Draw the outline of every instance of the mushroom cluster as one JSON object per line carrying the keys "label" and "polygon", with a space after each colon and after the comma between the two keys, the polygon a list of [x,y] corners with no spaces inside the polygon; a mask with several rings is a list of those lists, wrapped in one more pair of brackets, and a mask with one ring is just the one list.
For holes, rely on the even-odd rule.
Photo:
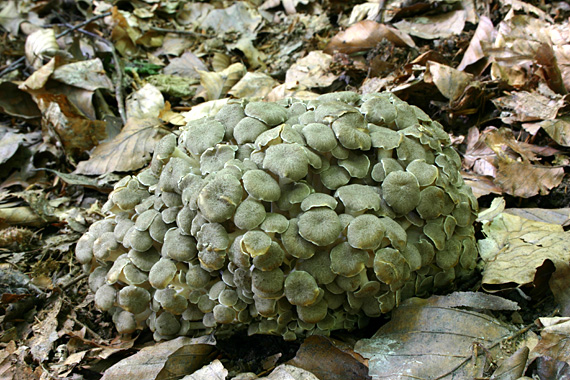
{"label": "mushroom cluster", "polygon": [[308,102],[290,98],[277,103],[237,100],[226,105],[213,117],[191,121],[177,134],[168,134],[157,144],[149,168],[118,182],[103,209],[107,217],[93,224],[77,243],[76,258],[90,274],[89,281],[98,309],[111,312],[118,331],[124,334],[149,327],[157,340],[203,331],[248,327],[250,334],[279,334],[289,340],[305,334],[326,334],[335,329],[350,329],[391,310],[402,300],[415,295],[424,296],[450,285],[456,278],[469,274],[476,265],[477,255],[473,225],[478,203],[460,175],[461,161],[442,126],[417,108],[388,93],[361,95],[351,92],[328,93]]}

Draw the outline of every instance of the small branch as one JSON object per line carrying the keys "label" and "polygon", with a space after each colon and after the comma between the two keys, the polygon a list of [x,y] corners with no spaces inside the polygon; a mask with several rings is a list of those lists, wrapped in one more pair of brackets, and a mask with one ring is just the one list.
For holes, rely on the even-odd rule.
{"label": "small branch", "polygon": [[185,30],[168,29],[151,26],[150,29],[154,31],[166,33],[171,33],[185,35],[189,35],[189,36],[205,38],[214,37],[204,34],[203,34],[196,32]]}

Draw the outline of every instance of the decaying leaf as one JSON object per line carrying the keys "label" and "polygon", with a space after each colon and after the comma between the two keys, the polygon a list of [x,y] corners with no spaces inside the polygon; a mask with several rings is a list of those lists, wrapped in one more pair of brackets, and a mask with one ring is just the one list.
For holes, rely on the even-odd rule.
{"label": "decaying leaf", "polygon": [[193,374],[185,376],[182,380],[225,380],[228,374],[228,370],[226,370],[221,362],[217,358],[214,361],[194,372]]}
{"label": "decaying leaf", "polygon": [[566,116],[562,116],[553,120],[544,120],[540,122],[536,123],[536,125],[546,131],[553,140],[560,145],[565,146],[570,146],[570,117]]}
{"label": "decaying leaf", "polygon": [[245,74],[247,70],[243,64],[238,62],[231,65],[222,71],[220,72],[211,72],[198,70],[200,77],[200,82],[205,89],[207,94],[207,100],[215,100],[224,97],[228,92]]}
{"label": "decaying leaf", "polygon": [[368,372],[368,367],[363,363],[363,359],[358,360],[358,355],[351,350],[338,347],[332,339],[316,335],[307,337],[297,352],[295,357],[287,363],[303,369],[315,374],[319,379],[336,380],[363,380],[370,379]]}
{"label": "decaying leaf", "polygon": [[208,336],[197,338],[179,337],[175,339],[144,348],[136,354],[122,360],[105,371],[102,380],[122,380],[126,379],[149,380],[166,380],[180,377],[193,372],[202,367],[205,363],[209,361],[209,357],[213,351],[215,343]]}
{"label": "decaying leaf", "polygon": [[473,80],[473,76],[448,66],[431,61],[428,61],[426,65],[426,70],[424,80],[427,83],[434,83],[442,95],[451,101],[458,99],[463,93],[465,89]]}
{"label": "decaying leaf", "polygon": [[140,89],[129,96],[126,101],[126,107],[127,117],[139,119],[147,118],[156,118],[164,107],[165,105],[164,98],[161,92],[152,84],[148,83]]}
{"label": "decaying leaf", "polygon": [[12,116],[20,117],[26,119],[40,118],[41,114],[37,106],[29,94],[19,89],[17,85],[11,82],[0,83],[0,111]]}
{"label": "decaying leaf", "polygon": [[541,332],[541,339],[530,354],[530,360],[542,356],[547,356],[568,363],[570,360],[570,350],[568,346],[568,341],[570,337],[570,318],[566,317],[540,317],[538,321],[539,326],[543,328]]}
{"label": "decaying leaf", "polygon": [[26,40],[25,49],[26,59],[35,69],[39,69],[43,64],[44,59],[50,59],[60,50],[56,40],[54,29],[49,29],[40,29],[28,36]]}
{"label": "decaying leaf", "polygon": [[28,340],[27,345],[31,347],[31,352],[35,360],[41,363],[48,359],[53,347],[54,342],[59,339],[59,335],[57,334],[58,322],[57,318],[61,310],[63,299],[62,297],[57,297],[48,309],[43,310],[43,315],[38,317],[41,322],[33,327],[34,333],[32,338]]}
{"label": "decaying leaf", "polygon": [[329,86],[337,79],[337,75],[335,75],[329,71],[329,67],[332,62],[332,56],[328,55],[321,51],[312,51],[305,57],[300,59],[287,70],[285,81],[285,85],[290,89],[295,88],[305,89],[319,87],[325,87]]}
{"label": "decaying leaf", "polygon": [[363,20],[351,26],[344,31],[340,32],[333,37],[323,52],[329,54],[339,53],[350,54],[366,50],[373,48],[385,39],[400,47],[415,47],[415,43],[409,35],[389,25],[381,24],[371,20]]}
{"label": "decaying leaf", "polygon": [[558,112],[564,105],[564,99],[559,95],[552,92],[544,86],[541,91],[535,91],[531,92],[523,91],[512,92],[511,94],[499,98],[493,99],[493,103],[499,108],[503,110],[502,121],[508,124],[516,122],[526,122],[540,120],[550,120],[556,118]]}
{"label": "decaying leaf", "polygon": [[534,221],[506,213],[502,213],[491,221],[483,225],[483,232],[487,238],[478,241],[480,254],[485,263],[482,282],[484,290],[495,291],[507,288],[512,288],[533,283],[538,268],[542,266],[546,260],[551,261],[556,268],[563,268],[570,263],[570,232],[565,232],[562,227],[558,225]]}
{"label": "decaying leaf", "polygon": [[544,195],[548,194],[551,189],[559,185],[562,181],[564,174],[564,168],[560,167],[555,167],[534,165],[526,161],[521,162],[499,159],[498,165],[498,169],[495,181],[507,194],[527,198],[539,194]]}
{"label": "decaying leaf", "polygon": [[429,16],[423,15],[407,20],[403,20],[395,23],[394,26],[398,28],[401,31],[410,35],[426,39],[447,38],[461,33],[464,29],[466,18],[466,10],[456,10],[451,12]]}
{"label": "decaying leaf", "polygon": [[89,159],[78,163],[75,173],[80,174],[99,175],[115,171],[122,172],[126,172],[138,169],[147,164],[150,160],[155,143],[166,133],[158,119],[150,118],[142,119],[130,118],[119,134],[110,141],[101,143],[93,151]]}
{"label": "decaying leaf", "polygon": [[492,43],[493,37],[494,27],[491,20],[485,16],[480,16],[479,23],[471,40],[468,48],[464,54],[462,60],[457,68],[459,70],[463,70],[468,66],[477,62],[486,56],[483,50],[483,45]]}
{"label": "decaying leaf", "polygon": [[373,379],[450,378],[472,378],[485,363],[485,360],[474,355],[474,345],[482,345],[497,361],[508,356],[501,351],[498,343],[513,332],[513,328],[478,310],[517,310],[518,306],[514,302],[494,296],[478,293],[452,293],[448,296],[433,296],[428,299],[411,298],[405,301],[393,311],[392,319],[378,330],[371,339],[362,339],[355,344],[355,351],[369,359],[370,375]]}
{"label": "decaying leaf", "polygon": [[263,98],[279,83],[269,75],[262,73],[257,73],[247,72],[241,80],[233,86],[228,93],[229,94],[239,99],[246,98],[252,98],[254,97]]}
{"label": "decaying leaf", "polygon": [[53,71],[52,78],[66,84],[87,90],[93,91],[99,88],[104,88],[110,90],[114,89],[111,81],[107,76],[103,67],[102,61],[98,58],[89,60],[70,63],[60,66]]}

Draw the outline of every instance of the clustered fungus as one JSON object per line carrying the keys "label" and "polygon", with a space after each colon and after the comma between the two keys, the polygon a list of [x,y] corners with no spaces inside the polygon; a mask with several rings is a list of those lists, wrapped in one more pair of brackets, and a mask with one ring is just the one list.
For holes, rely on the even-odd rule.
{"label": "clustered fungus", "polygon": [[461,161],[440,124],[431,120],[424,112],[389,93],[359,95],[348,91],[323,95],[312,101],[289,99],[274,103],[238,100],[223,107],[214,117],[191,121],[177,134],[166,135],[157,145],[150,166],[135,176],[127,176],[117,183],[102,211],[108,216],[92,225],[77,243],[76,258],[90,274],[89,281],[98,308],[111,313],[118,332],[127,333],[149,327],[157,340],[208,331],[247,327],[250,334],[278,334],[289,340],[305,334],[328,334],[331,330],[352,328],[389,311],[407,297],[424,296],[449,286],[455,279],[468,274],[476,266],[477,254],[472,225],[477,211],[477,201],[460,176]]}

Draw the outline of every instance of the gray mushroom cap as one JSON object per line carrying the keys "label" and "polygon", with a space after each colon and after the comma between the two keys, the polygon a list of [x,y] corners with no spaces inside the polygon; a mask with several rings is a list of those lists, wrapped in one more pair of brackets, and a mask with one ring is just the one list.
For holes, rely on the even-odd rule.
{"label": "gray mushroom cap", "polygon": [[399,214],[406,214],[416,208],[420,200],[420,190],[418,182],[416,178],[412,173],[401,171],[395,171],[388,174],[381,185],[383,198],[394,211]]}
{"label": "gray mushroom cap", "polygon": [[243,182],[245,190],[250,196],[258,200],[271,202],[276,201],[281,197],[281,190],[278,183],[271,175],[264,171],[259,169],[257,170],[249,170],[243,174]]}
{"label": "gray mushroom cap", "polygon": [[230,219],[233,215],[242,198],[243,191],[241,182],[233,176],[229,175],[217,175],[203,187],[199,194],[197,204],[202,214],[211,222],[222,222]]}
{"label": "gray mushroom cap", "polygon": [[263,168],[268,170],[282,178],[286,178],[296,182],[308,174],[308,167],[309,161],[302,146],[298,144],[280,144],[267,147],[263,161]]}
{"label": "gray mushroom cap", "polygon": [[320,207],[308,210],[299,216],[298,222],[299,234],[306,240],[318,246],[325,246],[333,243],[338,238],[342,228],[339,218],[336,212],[327,207]]}
{"label": "gray mushroom cap", "polygon": [[286,298],[292,305],[301,306],[308,306],[313,304],[316,302],[319,295],[319,288],[314,278],[309,273],[302,271],[292,271],[286,278],[284,284]]}

